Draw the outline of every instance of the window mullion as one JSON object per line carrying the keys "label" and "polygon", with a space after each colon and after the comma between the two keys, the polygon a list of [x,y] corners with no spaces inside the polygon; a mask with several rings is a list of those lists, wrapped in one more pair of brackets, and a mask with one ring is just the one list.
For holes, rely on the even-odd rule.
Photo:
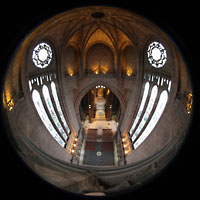
{"label": "window mullion", "polygon": [[[143,109],[139,119],[135,127],[132,131],[131,136],[130,134],[130,139],[131,139],[134,133],[137,129],[140,123],[142,118],[143,118],[145,112],[150,98],[152,87],[153,87],[150,83],[149,81],[150,86],[149,87],[147,96]],[[144,93],[143,94],[144,96]]]}
{"label": "window mullion", "polygon": [[153,130],[157,124],[165,109],[168,99],[168,94],[167,90],[163,90],[161,93],[161,94],[159,98],[158,104],[157,104],[154,112],[151,118],[151,119],[146,127],[140,136],[136,141],[134,144],[134,148],[136,149],[149,135]]}
{"label": "window mullion", "polygon": [[54,127],[51,121],[51,119],[48,115],[48,111],[47,113],[45,109],[45,105],[42,101],[41,94],[39,90],[34,89],[32,93],[32,99],[35,106],[37,112],[40,117],[40,118],[47,129],[54,139],[63,147],[65,147],[65,143],[63,139],[60,136],[58,132]]}
{"label": "window mullion", "polygon": [[68,140],[69,136],[70,138],[68,131],[67,131],[61,118],[56,105],[55,100],[52,93],[52,89],[49,89],[49,92],[52,103],[56,114],[61,125],[63,129],[68,137],[66,140]]}
{"label": "window mullion", "polygon": [[152,109],[147,121],[146,122],[144,126],[141,130],[139,134],[132,142],[133,145],[142,134],[145,129],[148,125],[156,109],[160,96],[161,90],[162,92],[161,88],[158,88],[158,93]]}
{"label": "window mullion", "polygon": [[57,127],[57,126],[51,115],[47,106],[46,103],[45,99],[42,93],[40,94],[42,94],[41,97],[42,102],[48,117],[49,117],[50,120],[54,128],[65,143],[66,143],[66,141],[64,137],[62,135]]}
{"label": "window mullion", "polygon": [[[155,104],[155,101],[157,97],[158,92],[158,88],[157,85],[154,85],[151,91],[151,94],[149,99],[148,104],[145,110],[145,112],[140,122],[138,127],[134,133],[131,139],[132,141],[136,139],[134,138],[138,138],[137,137],[141,132],[141,131],[147,122],[147,121],[149,118],[153,108]],[[145,119],[146,118],[148,119]]]}
{"label": "window mullion", "polygon": [[51,84],[52,93],[54,98],[55,104],[56,102],[56,107],[59,113],[59,115],[63,124],[64,124],[65,128],[66,131],[66,129],[70,131],[69,132],[67,131],[69,135],[71,132],[71,131],[69,127],[65,117],[63,113],[63,110],[62,110],[58,95],[58,94],[55,82],[52,81]]}

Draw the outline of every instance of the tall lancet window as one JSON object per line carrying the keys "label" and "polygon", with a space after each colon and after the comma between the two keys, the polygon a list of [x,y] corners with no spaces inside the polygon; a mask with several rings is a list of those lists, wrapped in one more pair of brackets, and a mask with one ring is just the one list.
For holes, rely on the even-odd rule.
{"label": "tall lancet window", "polygon": [[[57,77],[54,71],[55,67],[55,59],[53,59],[53,54],[52,47],[47,43],[43,42],[36,45],[33,50],[32,55],[32,60],[35,66],[39,71],[35,71],[28,81],[29,85],[30,92],[32,92],[32,99],[34,103],[36,109],[43,123],[50,133],[54,138],[62,147],[66,147],[69,136],[71,131],[66,121],[62,111],[58,96],[58,91],[56,90],[56,86],[55,82],[57,81]],[[42,71],[46,68],[50,71]],[[50,62],[52,64],[50,67]]]}
{"label": "tall lancet window", "polygon": [[139,135],[142,129],[146,123],[152,110],[157,96],[158,90],[158,88],[156,84],[152,89],[151,94],[147,107],[140,123],[138,127],[134,133],[132,137],[132,141],[134,141],[138,135]]}
{"label": "tall lancet window", "polygon": [[68,126],[62,111],[58,97],[55,83],[52,81],[51,84],[51,88],[55,103],[56,103],[56,107],[60,116],[61,119],[63,123],[66,130],[67,130],[68,134],[72,133],[71,132],[69,128],[69,126]]}
{"label": "tall lancet window", "polygon": [[57,127],[59,131],[64,138],[66,140],[68,136],[67,135],[62,127],[62,125],[60,123],[56,113],[53,106],[50,96],[48,87],[45,85],[43,85],[43,89],[42,90],[45,101],[46,104],[50,114],[51,114],[51,116]]}
{"label": "tall lancet window", "polygon": [[57,132],[51,122],[46,112],[41,99],[39,92],[37,90],[33,90],[32,95],[32,99],[38,114],[40,117],[43,123],[49,132],[58,143],[63,147],[65,146],[65,142],[63,140]]}
{"label": "tall lancet window", "polygon": [[147,50],[147,59],[151,66],[154,67],[154,71],[150,72],[148,71],[144,73],[144,83],[145,83],[143,95],[138,112],[132,125],[129,132],[130,138],[134,149],[138,148],[142,143],[150,134],[158,122],[166,106],[168,99],[168,93],[170,92],[172,83],[170,75],[166,75],[155,71],[155,69],[162,68],[166,64],[167,60],[167,53],[166,48],[159,42],[155,41],[150,43]]}
{"label": "tall lancet window", "polygon": [[137,148],[148,136],[154,128],[155,127],[163,112],[167,103],[168,97],[168,93],[165,89],[161,94],[159,100],[159,101],[154,112],[152,117],[150,121],[141,135],[138,139],[134,144],[134,148]]}
{"label": "tall lancet window", "polygon": [[137,114],[134,122],[130,130],[129,134],[131,135],[133,130],[134,130],[142,114],[144,107],[148,94],[150,85],[149,82],[146,82],[144,89],[144,91],[141,103]]}

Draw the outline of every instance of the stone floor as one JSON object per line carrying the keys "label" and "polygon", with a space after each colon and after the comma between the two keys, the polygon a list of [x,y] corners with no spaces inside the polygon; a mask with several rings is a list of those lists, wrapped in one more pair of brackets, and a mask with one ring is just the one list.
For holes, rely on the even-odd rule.
{"label": "stone floor", "polygon": [[[114,137],[117,129],[117,123],[114,121],[95,121],[91,123],[87,121],[86,121],[83,126],[86,135],[83,141],[79,163],[80,165],[84,165],[105,166],[111,166],[115,165],[116,166],[118,162],[117,154],[116,143],[114,139],[110,141],[102,141],[102,137],[103,129],[111,129]],[[87,140],[87,135],[88,129],[97,129],[97,139],[91,140]]]}
{"label": "stone floor", "polygon": [[[85,151],[84,155],[83,164],[87,165],[104,166],[114,165],[114,152],[112,151],[103,151],[102,146],[103,143],[101,142],[96,142],[96,151],[86,150]],[[113,142],[110,144],[113,145]]]}

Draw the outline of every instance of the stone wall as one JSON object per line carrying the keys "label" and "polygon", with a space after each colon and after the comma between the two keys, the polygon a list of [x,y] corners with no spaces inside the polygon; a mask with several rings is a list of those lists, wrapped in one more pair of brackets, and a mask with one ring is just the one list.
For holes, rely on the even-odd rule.
{"label": "stone wall", "polygon": [[56,141],[50,134],[43,124],[38,115],[35,109],[28,106],[24,100],[24,98],[20,98],[16,103],[14,108],[10,113],[8,110],[8,116],[12,131],[15,138],[24,137],[25,137],[31,141],[38,148],[42,151],[43,151],[47,154],[61,160],[68,162],[70,162],[71,156],[72,155],[68,154],[66,150],[59,145]]}

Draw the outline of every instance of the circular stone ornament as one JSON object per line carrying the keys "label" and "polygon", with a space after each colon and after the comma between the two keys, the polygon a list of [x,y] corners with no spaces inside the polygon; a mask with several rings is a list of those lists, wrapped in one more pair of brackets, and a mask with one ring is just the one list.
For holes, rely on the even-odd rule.
{"label": "circular stone ornament", "polygon": [[[13,168],[14,173],[23,173],[23,162],[27,168],[27,178],[32,178],[36,175],[39,191],[45,190],[58,192],[63,191],[81,199],[85,193],[103,192],[109,198],[119,194],[123,195],[136,190],[141,187],[147,188],[154,180],[163,175],[174,158],[178,158],[177,152],[182,151],[182,145],[186,139],[192,125],[194,97],[189,69],[181,51],[171,38],[157,26],[146,18],[123,9],[106,6],[88,6],[65,11],[45,20],[28,34],[24,32],[20,38],[26,35],[11,55],[2,84],[2,128],[5,127],[5,134],[8,150],[13,147],[14,162],[8,163],[7,155],[3,161],[8,166],[18,163],[21,167]],[[94,103],[98,117],[93,124],[84,121],[88,116],[88,111]],[[88,70],[91,62],[91,67],[99,67],[111,69],[110,73],[97,75],[94,70],[90,75]],[[117,129],[114,138],[110,140],[109,135],[113,122]],[[126,73],[129,66],[135,74],[133,80],[128,78]],[[21,179],[19,189],[28,186],[27,179]],[[74,70],[73,78],[68,78],[68,69]],[[111,121],[107,121],[105,111],[111,114]],[[92,134],[91,141],[87,134],[90,128]],[[183,166],[178,164],[175,170],[181,170]],[[178,96],[186,101],[176,100],[178,91]],[[95,95],[101,97],[97,104]],[[173,178],[174,174],[169,170],[168,174]],[[114,154],[119,152],[119,160]],[[91,55],[89,51],[95,46]],[[10,174],[10,168],[5,172]],[[75,144],[76,137],[79,142]],[[42,179],[46,182],[44,187]],[[72,150],[72,145],[77,148]],[[96,46],[98,44],[107,46]],[[164,187],[170,184],[163,185],[159,184]]]}
{"label": "circular stone ornament", "polygon": [[97,156],[101,156],[102,154],[101,150],[100,152],[99,150],[96,154]]}
{"label": "circular stone ornament", "polygon": [[155,41],[151,43],[148,48],[147,53],[148,59],[151,65],[156,68],[160,68],[164,66],[167,60],[167,52],[165,48],[161,43]]}
{"label": "circular stone ornament", "polygon": [[32,59],[36,67],[41,68],[46,68],[50,63],[52,59],[52,51],[51,46],[46,43],[41,43],[39,44],[34,48],[32,56]]}

